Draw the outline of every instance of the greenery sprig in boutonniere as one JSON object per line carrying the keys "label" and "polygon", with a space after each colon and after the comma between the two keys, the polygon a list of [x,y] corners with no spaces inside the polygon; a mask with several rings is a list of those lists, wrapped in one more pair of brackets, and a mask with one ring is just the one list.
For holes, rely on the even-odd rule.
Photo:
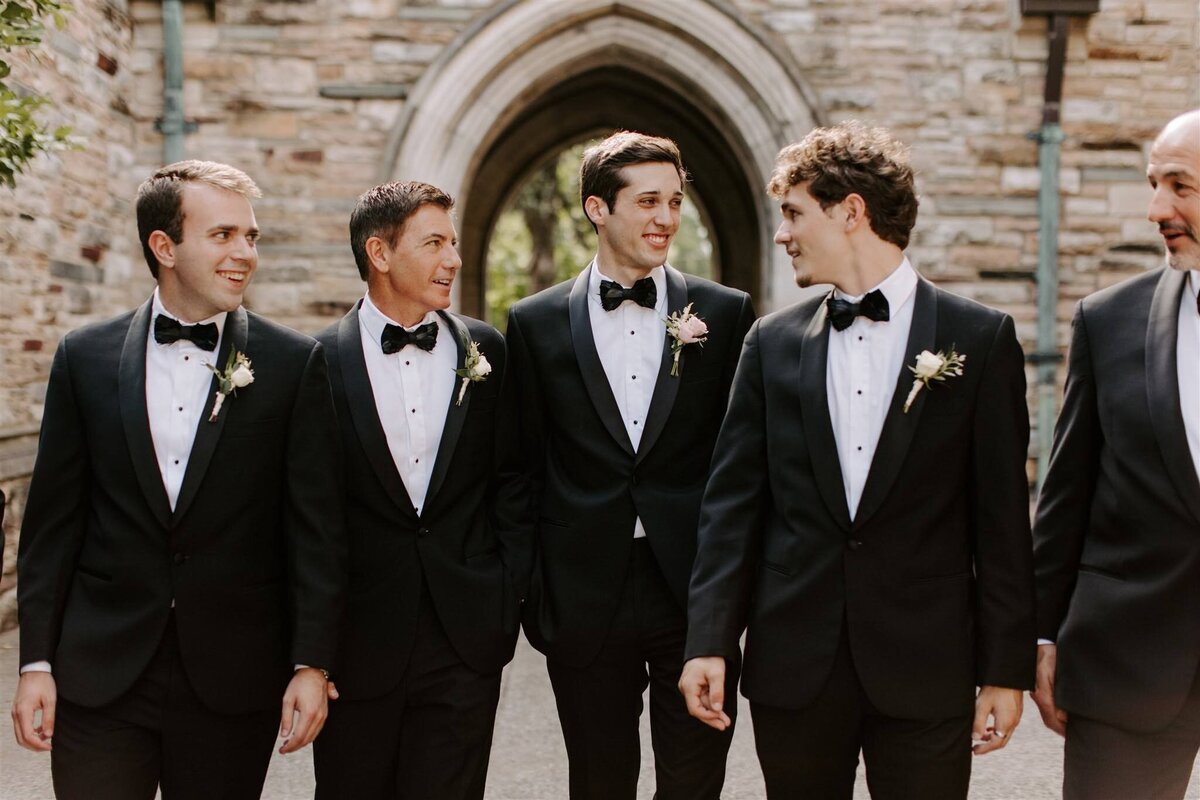
{"label": "greenery sprig in boutonniere", "polygon": [[478,342],[471,341],[467,343],[464,367],[454,370],[455,374],[462,378],[460,388],[457,396],[456,405],[461,406],[469,383],[485,381],[492,368],[485,355],[480,352]]}
{"label": "greenery sprig in boutonniere", "polygon": [[255,377],[251,367],[251,362],[247,356],[235,349],[231,349],[224,371],[219,370],[211,364],[205,364],[217,376],[218,386],[213,407],[208,422],[214,422],[217,418],[226,396],[230,394],[236,394],[236,389],[245,387],[252,383]]}
{"label": "greenery sprig in boutonniere", "polygon": [[922,388],[929,387],[933,381],[944,381],[948,377],[962,376],[965,357],[956,353],[952,345],[948,352],[940,351],[935,354],[927,350],[923,351],[917,356],[915,365],[908,367],[915,377],[912,388],[907,396],[902,412],[907,413]]}
{"label": "greenery sprig in boutonniere", "polygon": [[671,349],[673,356],[673,360],[670,375],[678,378],[681,352],[684,347],[691,344],[698,344],[702,346],[707,339],[708,328],[705,322],[699,317],[692,313],[693,304],[691,302],[681,310],[667,317],[666,325],[667,333],[672,339]]}

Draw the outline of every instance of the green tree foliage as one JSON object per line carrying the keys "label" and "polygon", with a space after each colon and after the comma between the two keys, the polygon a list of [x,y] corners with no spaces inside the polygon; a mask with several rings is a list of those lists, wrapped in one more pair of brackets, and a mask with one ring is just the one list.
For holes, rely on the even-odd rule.
{"label": "green tree foliage", "polygon": [[[591,260],[595,249],[595,234],[579,203],[578,167],[584,149],[593,142],[585,142],[565,149],[529,176],[497,219],[489,240],[486,275],[486,293],[489,322],[504,331],[509,307],[521,298],[573,277]],[[680,227],[671,246],[670,263],[681,270],[705,277],[713,278],[712,243],[699,210],[690,195],[683,206]]]}
{"label": "green tree foliage", "polygon": [[18,88],[9,87],[8,78],[12,70],[6,56],[16,48],[33,46],[40,43],[44,28],[41,20],[49,16],[59,29],[65,24],[64,12],[70,9],[65,4],[51,0],[0,0],[0,183],[15,188],[16,177],[38,153],[70,146],[69,128],[46,129],[35,118],[35,111],[47,102],[45,98],[30,95]]}

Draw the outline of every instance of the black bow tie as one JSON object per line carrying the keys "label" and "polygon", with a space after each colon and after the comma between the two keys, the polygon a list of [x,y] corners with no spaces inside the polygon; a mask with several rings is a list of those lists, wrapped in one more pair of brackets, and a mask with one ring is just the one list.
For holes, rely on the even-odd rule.
{"label": "black bow tie", "polygon": [[155,341],[160,344],[171,344],[183,339],[189,340],[199,348],[211,352],[216,348],[218,341],[218,329],[215,323],[205,323],[193,325],[183,325],[177,320],[158,313],[155,318],[154,325],[154,333]]}
{"label": "black bow tie", "polygon": [[657,301],[657,290],[654,282],[651,278],[647,277],[637,280],[632,287],[627,289],[623,287],[617,282],[609,280],[602,280],[600,284],[600,296],[602,308],[607,311],[616,310],[625,300],[630,300],[643,307],[653,309]]}
{"label": "black bow tie", "polygon": [[429,322],[411,331],[396,325],[386,324],[381,337],[381,343],[383,354],[390,355],[398,352],[406,346],[411,344],[427,352],[431,352],[435,348],[438,329],[437,322]]}
{"label": "black bow tie", "polygon": [[860,315],[874,321],[888,321],[890,317],[889,306],[887,299],[879,289],[867,293],[859,303],[854,303],[831,296],[827,299],[828,315],[835,330],[840,331],[844,330],[852,324],[856,316]]}

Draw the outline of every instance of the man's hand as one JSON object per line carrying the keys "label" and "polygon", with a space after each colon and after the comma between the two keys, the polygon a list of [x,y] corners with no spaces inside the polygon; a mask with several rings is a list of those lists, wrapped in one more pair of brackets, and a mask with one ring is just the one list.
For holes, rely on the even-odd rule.
{"label": "man's hand", "polygon": [[722,656],[693,658],[685,663],[679,683],[679,688],[685,699],[689,713],[694,717],[719,731],[725,731],[732,723],[731,719],[723,710],[725,675],[725,660]]}
{"label": "man's hand", "polygon": [[[21,746],[33,751],[48,751],[52,749],[57,699],[56,684],[51,672],[29,671],[20,675],[19,681],[11,712],[16,740]],[[34,717],[40,710],[40,724]]]}
{"label": "man's hand", "polygon": [[300,750],[314,740],[322,728],[326,719],[329,688],[327,680],[319,669],[307,667],[295,671],[283,698],[281,723],[279,735],[285,740],[279,752],[285,754]]}
{"label": "man's hand", "polygon": [[1056,673],[1056,644],[1043,644],[1038,646],[1035,689],[1031,696],[1038,708],[1044,723],[1048,728],[1061,736],[1065,736],[1068,714],[1055,705],[1054,692]]}
{"label": "man's hand", "polygon": [[[975,714],[972,732],[972,740],[976,743],[971,747],[975,755],[982,755],[1005,747],[1010,740],[1021,719],[1023,704],[1023,694],[1021,690],[992,686],[983,686],[977,696]],[[989,716],[992,718],[992,726],[987,724]]]}

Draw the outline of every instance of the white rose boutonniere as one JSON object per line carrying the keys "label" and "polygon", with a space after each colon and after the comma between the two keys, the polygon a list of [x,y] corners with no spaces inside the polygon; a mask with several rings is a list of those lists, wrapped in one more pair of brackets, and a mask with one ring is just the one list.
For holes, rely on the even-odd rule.
{"label": "white rose boutonniere", "polygon": [[484,381],[493,369],[486,357],[480,350],[477,342],[472,341],[467,344],[464,367],[454,370],[455,374],[462,378],[461,385],[457,396],[456,405],[461,405],[465,396],[466,391],[470,383]]}
{"label": "white rose boutonniere", "polygon": [[932,381],[943,381],[948,377],[962,376],[965,356],[957,354],[952,345],[948,352],[940,351],[936,354],[927,350],[922,352],[917,356],[915,365],[908,367],[916,378],[903,406],[903,412],[907,413],[922,388],[930,386]]}
{"label": "white rose boutonniere", "polygon": [[691,344],[698,344],[702,346],[707,339],[708,331],[707,324],[699,317],[692,313],[693,304],[691,302],[680,311],[669,316],[666,321],[667,334],[672,338],[671,350],[673,355],[673,361],[670,373],[672,377],[678,377],[681,352],[684,347]]}
{"label": "white rose boutonniere", "polygon": [[208,422],[214,422],[217,418],[227,395],[236,393],[236,389],[245,387],[253,383],[255,377],[251,367],[251,362],[247,356],[235,349],[231,349],[224,371],[219,370],[211,364],[205,364],[217,376],[218,386],[213,407]]}

